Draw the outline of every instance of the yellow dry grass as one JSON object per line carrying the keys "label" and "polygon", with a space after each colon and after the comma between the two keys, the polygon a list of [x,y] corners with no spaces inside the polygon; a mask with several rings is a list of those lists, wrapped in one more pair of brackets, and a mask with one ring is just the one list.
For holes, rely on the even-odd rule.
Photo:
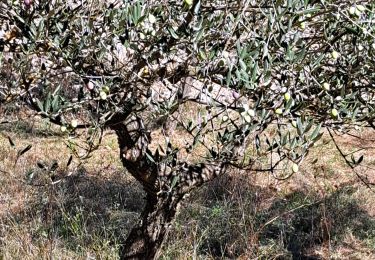
{"label": "yellow dry grass", "polygon": [[[11,125],[0,125],[0,259],[85,259],[89,257],[99,259],[117,259],[117,236],[125,236],[137,219],[143,205],[143,192],[130,176],[125,173],[119,160],[116,136],[111,132],[106,132],[102,146],[88,159],[80,163],[76,158],[69,167],[64,166],[70,157],[70,151],[64,143],[65,138],[58,129],[38,119],[21,120]],[[221,258],[217,251],[221,247],[209,242],[214,238],[225,248],[223,257],[240,259],[289,257],[291,253],[276,240],[266,234],[281,231],[297,224],[288,221],[304,220],[310,213],[319,216],[314,225],[319,231],[311,230],[319,239],[304,251],[322,259],[375,259],[375,231],[366,229],[375,228],[375,195],[361,183],[357,177],[346,165],[326,133],[321,141],[311,152],[300,168],[300,172],[285,181],[277,181],[268,173],[239,172],[233,171],[197,191],[184,204],[184,209],[174,225],[167,242],[163,248],[163,259]],[[358,172],[370,181],[375,182],[374,132],[368,131],[358,133],[367,140],[347,136],[337,137],[338,142],[347,153],[362,147],[369,148],[358,153],[364,155],[364,166],[358,167]],[[32,170],[38,173],[37,162],[50,163],[56,159],[60,165],[55,175],[63,180],[55,185],[40,186],[30,185],[26,182],[26,173]],[[15,162],[18,150],[30,144],[32,148]],[[177,129],[178,136],[176,146],[183,146],[183,133]],[[17,147],[10,147],[7,136],[11,137]],[[47,184],[46,179],[41,177],[38,184]],[[288,233],[287,239],[297,239]],[[154,138],[163,138],[159,132]],[[305,210],[311,211],[308,215]]]}

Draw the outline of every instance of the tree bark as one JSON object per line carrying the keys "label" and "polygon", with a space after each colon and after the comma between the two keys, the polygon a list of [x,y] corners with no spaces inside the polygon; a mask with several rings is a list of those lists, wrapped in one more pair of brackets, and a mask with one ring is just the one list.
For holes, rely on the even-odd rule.
{"label": "tree bark", "polygon": [[223,164],[199,164],[191,165],[185,162],[175,163],[172,167],[168,165],[168,161],[156,164],[154,159],[150,160],[148,157],[152,156],[151,152],[148,150],[148,146],[151,142],[151,137],[144,127],[142,119],[136,116],[131,116],[122,123],[113,124],[109,127],[116,131],[118,139],[120,151],[120,157],[124,166],[132,176],[141,183],[146,193],[146,204],[140,220],[137,226],[133,228],[127,238],[120,247],[120,259],[152,259],[156,258],[159,250],[165,238],[170,226],[176,215],[179,205],[185,194],[190,193],[193,189],[214,178],[224,169]]}
{"label": "tree bark", "polygon": [[155,196],[147,193],[146,204],[139,223],[136,227],[133,228],[125,241],[121,246],[120,251],[120,259],[153,259],[157,258],[158,251],[160,248],[166,236],[172,221],[175,217],[178,207],[182,198],[172,196],[172,194],[167,194],[163,196]]}

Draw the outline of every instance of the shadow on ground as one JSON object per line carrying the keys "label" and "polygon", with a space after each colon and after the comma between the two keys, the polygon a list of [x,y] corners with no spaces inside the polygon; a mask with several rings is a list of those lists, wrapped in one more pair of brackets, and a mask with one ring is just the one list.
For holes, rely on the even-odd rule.
{"label": "shadow on ground", "polygon": [[[292,259],[321,259],[313,254],[314,249],[319,246],[333,246],[338,245],[344,241],[346,235],[351,234],[362,241],[369,239],[375,240],[375,220],[363,209],[358,201],[352,197],[357,188],[351,186],[340,188],[329,195],[317,201],[318,196],[308,195],[302,191],[295,191],[283,199],[274,201],[271,207],[263,213],[258,216],[260,225],[266,220],[278,215],[281,217],[266,226],[260,234],[259,239],[261,243],[268,240],[281,241],[285,249],[289,252]],[[293,210],[301,205],[306,205],[298,209]]]}
{"label": "shadow on ground", "polygon": [[51,124],[46,119],[42,120],[38,119],[38,122],[35,121],[35,118],[30,120],[8,118],[8,120],[4,120],[4,122],[0,124],[0,132],[7,132],[16,134],[24,139],[28,139],[36,137],[42,138],[49,137],[60,137],[64,135],[61,131],[53,129]]}
{"label": "shadow on ground", "polygon": [[[136,182],[129,180],[129,176],[122,172],[112,172],[108,179],[97,173],[88,174],[84,168],[80,168],[78,172],[53,186],[31,186],[27,188],[30,198],[25,209],[9,217],[13,223],[32,223],[30,232],[35,244],[39,244],[47,239],[59,240],[61,246],[80,255],[98,250],[97,245],[102,246],[103,243],[108,243],[110,247],[115,247],[119,240],[125,238],[132,227],[137,223],[138,217],[144,205],[144,194],[141,188]],[[6,223],[4,218],[1,222]]]}
{"label": "shadow on ground", "polygon": [[[341,245],[348,232],[359,239],[375,241],[375,220],[361,207],[360,203],[353,194],[359,190],[353,186],[343,186],[323,198],[313,192],[298,190],[281,197],[276,190],[253,185],[250,178],[224,175],[196,192],[185,202],[181,213],[178,217],[163,248],[164,259],[173,259],[180,258],[185,246],[191,252],[193,247],[198,257],[210,257],[216,259],[231,259],[244,256],[248,258],[299,259],[321,259],[313,252],[316,247],[330,245]],[[61,240],[61,245],[79,254],[96,244],[110,243],[116,244],[119,238],[124,238],[136,222],[144,204],[144,193],[138,184],[129,180],[123,172],[114,172],[107,178],[99,173],[88,173],[82,167],[78,172],[53,187],[33,187],[29,189],[32,198],[26,210],[12,217],[17,223],[40,219],[39,225],[34,226],[30,231],[34,240],[50,238]]]}
{"label": "shadow on ground", "polygon": [[126,236],[131,227],[135,224],[144,204],[144,194],[140,186],[134,181],[129,181],[129,178],[124,176],[124,173],[119,172],[113,174],[110,179],[106,179],[82,173],[78,176],[71,178],[59,188],[57,201],[65,201],[58,207],[64,209],[65,215],[56,216],[56,220],[59,225],[68,227],[64,236],[75,235],[69,226],[72,219],[74,223],[74,216],[80,216],[84,222],[85,229],[87,234],[97,233],[98,234],[103,232],[108,234],[112,234],[114,239],[120,237]]}
{"label": "shadow on ground", "polygon": [[[315,250],[320,247],[345,245],[343,241],[346,235],[351,234],[362,241],[369,240],[375,242],[375,219],[364,210],[353,194],[362,188],[344,185],[323,198],[314,192],[303,190],[297,190],[285,196],[280,196],[276,190],[252,185],[251,180],[242,179],[238,177],[223,176],[201,190],[199,195],[194,196],[190,199],[174,227],[175,237],[170,238],[169,243],[181,239],[194,241],[192,247],[198,249],[198,255],[212,257],[216,259],[231,259],[240,257],[270,259],[321,259],[321,255],[316,255]],[[178,256],[177,250],[184,250],[177,247],[171,248],[166,245],[165,250],[171,258]],[[196,230],[191,231],[193,222],[196,226]]]}

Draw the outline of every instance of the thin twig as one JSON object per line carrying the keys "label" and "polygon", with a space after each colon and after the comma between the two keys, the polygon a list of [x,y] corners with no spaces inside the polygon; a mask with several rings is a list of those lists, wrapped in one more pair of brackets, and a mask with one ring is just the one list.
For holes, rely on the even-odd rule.
{"label": "thin twig", "polygon": [[329,134],[331,138],[334,143],[336,148],[339,152],[341,156],[342,156],[346,163],[352,170],[360,180],[371,192],[375,193],[375,192],[370,185],[375,185],[372,183],[366,182],[366,180],[355,170],[355,166],[353,166],[349,160],[346,157],[344,153],[340,147],[338,145],[330,129],[328,127],[327,129]]}

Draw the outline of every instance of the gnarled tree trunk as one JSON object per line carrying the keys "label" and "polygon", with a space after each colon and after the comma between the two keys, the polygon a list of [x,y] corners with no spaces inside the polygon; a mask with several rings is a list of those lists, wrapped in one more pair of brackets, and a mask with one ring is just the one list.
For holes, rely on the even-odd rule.
{"label": "gnarled tree trunk", "polygon": [[155,197],[151,195],[147,195],[146,200],[146,204],[139,224],[132,229],[126,240],[120,249],[120,259],[154,259],[165,238],[172,221],[175,217],[181,198],[169,196],[161,197]]}
{"label": "gnarled tree trunk", "polygon": [[120,248],[120,259],[154,259],[165,238],[170,226],[176,215],[180,203],[185,195],[195,188],[217,176],[224,169],[223,165],[205,164],[190,165],[186,162],[176,163],[171,167],[168,162],[164,162],[160,160],[156,163],[157,158],[150,159],[151,153],[148,149],[148,146],[151,142],[150,134],[143,128],[143,123],[139,117],[135,116],[130,116],[126,121],[112,125],[111,128],[116,131],[118,139],[121,159],[124,166],[142,185],[146,193],[146,204],[139,223],[132,230]]}

